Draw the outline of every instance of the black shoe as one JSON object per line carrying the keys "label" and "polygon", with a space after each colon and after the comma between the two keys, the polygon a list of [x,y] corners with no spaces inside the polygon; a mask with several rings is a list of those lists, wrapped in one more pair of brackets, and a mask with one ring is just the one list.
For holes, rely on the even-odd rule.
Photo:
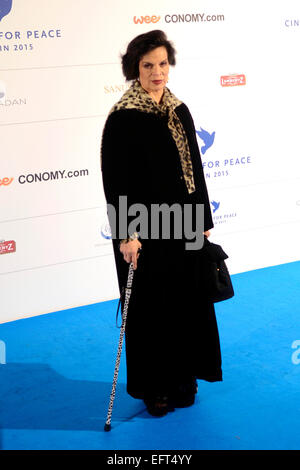
{"label": "black shoe", "polygon": [[181,408],[188,407],[193,405],[195,401],[195,396],[198,390],[196,378],[191,381],[191,382],[178,385],[170,396],[170,401],[175,408]]}
{"label": "black shoe", "polygon": [[159,396],[155,398],[150,398],[144,399],[144,402],[146,406],[149,413],[153,416],[160,417],[166,415],[169,411],[173,411],[172,406],[170,406],[169,402],[168,397],[164,396]]}

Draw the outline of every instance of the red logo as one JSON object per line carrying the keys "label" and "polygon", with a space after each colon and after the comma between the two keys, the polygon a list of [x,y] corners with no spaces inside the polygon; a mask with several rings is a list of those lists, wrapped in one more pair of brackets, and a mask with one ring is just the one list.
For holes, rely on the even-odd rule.
{"label": "red logo", "polygon": [[157,23],[160,19],[162,17],[154,15],[153,15],[151,16],[142,16],[137,18],[136,15],[133,19],[133,20],[135,24],[139,24],[148,23],[146,24],[153,23]]}
{"label": "red logo", "polygon": [[5,186],[10,185],[13,180],[13,178],[9,178],[5,177],[1,179],[0,177],[0,187],[1,185]]}
{"label": "red logo", "polygon": [[236,86],[245,85],[246,83],[246,78],[244,74],[233,74],[231,75],[221,76],[221,85],[224,87],[232,86]]}
{"label": "red logo", "polygon": [[16,251],[16,242],[12,240],[8,241],[1,241],[0,244],[0,255],[3,254],[12,253]]}

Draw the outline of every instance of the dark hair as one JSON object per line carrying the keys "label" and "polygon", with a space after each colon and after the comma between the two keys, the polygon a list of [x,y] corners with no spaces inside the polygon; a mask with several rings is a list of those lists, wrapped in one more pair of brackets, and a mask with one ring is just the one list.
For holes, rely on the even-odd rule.
{"label": "dark hair", "polygon": [[160,30],[154,30],[147,33],[142,34],[134,38],[129,44],[125,54],[121,56],[122,62],[122,71],[127,81],[135,79],[139,77],[139,62],[144,55],[158,47],[164,46],[166,48],[168,55],[168,60],[170,65],[175,65],[176,62],[175,57],[176,52],[171,42],[167,38],[166,34]]}

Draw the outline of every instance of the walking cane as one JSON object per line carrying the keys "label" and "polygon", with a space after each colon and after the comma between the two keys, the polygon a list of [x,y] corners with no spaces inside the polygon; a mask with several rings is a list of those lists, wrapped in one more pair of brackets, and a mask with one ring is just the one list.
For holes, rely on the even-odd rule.
{"label": "walking cane", "polygon": [[129,267],[127,283],[125,291],[125,299],[122,314],[122,321],[118,348],[114,374],[111,393],[106,422],[104,427],[104,431],[111,431],[111,420],[113,405],[115,397],[115,393],[118,376],[119,369],[122,349],[124,335],[126,324],[128,306],[131,294],[131,290],[134,272],[133,267],[133,263],[131,262]]}

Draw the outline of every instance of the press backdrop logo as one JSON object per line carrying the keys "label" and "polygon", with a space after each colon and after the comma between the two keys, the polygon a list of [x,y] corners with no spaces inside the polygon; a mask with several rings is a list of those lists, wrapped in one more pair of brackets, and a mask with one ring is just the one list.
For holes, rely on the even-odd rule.
{"label": "press backdrop logo", "polygon": [[167,14],[162,18],[158,15],[134,16],[133,20],[135,24],[141,24],[145,23],[147,24],[152,23],[156,23],[160,21],[160,19],[166,23],[200,23],[221,22],[226,20],[224,14],[212,13],[211,14],[201,13],[197,12],[179,13],[173,13]]}
{"label": "press backdrop logo", "polygon": [[234,209],[226,208],[222,203],[221,205],[221,201],[211,200],[213,201],[210,201],[212,208],[212,214],[214,225],[221,225],[226,224],[230,222],[237,217],[237,213]]}
{"label": "press backdrop logo", "polygon": [[121,84],[110,84],[104,85],[104,93],[107,94],[123,93],[132,85],[123,83]]}
{"label": "press backdrop logo", "polygon": [[222,87],[230,87],[237,86],[246,85],[246,76],[243,74],[230,74],[232,75],[227,75],[221,76],[220,82]]}
{"label": "press backdrop logo", "polygon": [[300,26],[300,22],[299,18],[295,19],[297,18],[289,18],[291,19],[286,19],[285,22],[285,27],[292,28],[299,28]]}
{"label": "press backdrop logo", "polygon": [[9,96],[6,90],[6,86],[4,82],[0,80],[0,110],[2,109],[25,105],[27,104],[27,100],[23,97]]}
{"label": "press backdrop logo", "polygon": [[134,16],[133,20],[135,24],[141,24],[145,23],[148,24],[153,23],[157,23],[160,19],[162,17],[154,15],[150,16],[146,15],[147,16],[140,16],[138,17]]}
{"label": "press backdrop logo", "polygon": [[67,179],[71,179],[75,180],[80,177],[89,176],[89,169],[73,170],[68,170],[64,169],[62,170],[54,170],[44,171],[36,173],[31,173],[23,174],[18,177],[18,182],[23,185],[24,184],[31,184],[40,183],[59,180]]}
{"label": "press backdrop logo", "polygon": [[106,222],[102,224],[101,229],[101,234],[104,239],[110,240],[112,237],[111,229],[109,224],[110,223]]}
{"label": "press backdrop logo", "polygon": [[[45,41],[51,41],[51,43],[62,37],[62,31],[55,25],[43,28],[40,24],[39,27],[25,30],[14,30],[13,28],[5,30],[0,30],[0,53],[11,53],[18,52],[18,54],[23,53],[27,53],[39,46],[45,43]],[[11,11],[12,5],[12,0],[0,0],[0,22]],[[9,24],[9,21],[4,22]]]}
{"label": "press backdrop logo", "polygon": [[5,100],[6,91],[6,87],[4,82],[0,80],[0,104],[3,104]]}
{"label": "press backdrop logo", "polygon": [[11,10],[12,6],[12,0],[0,0],[0,23],[2,19],[3,18],[9,14]]}
{"label": "press backdrop logo", "polygon": [[0,255],[5,254],[12,253],[16,252],[16,242],[13,240],[6,241],[4,240],[0,240]]}
{"label": "press backdrop logo", "polygon": [[216,201],[211,201],[212,208],[213,210],[213,214],[218,210],[220,206],[220,202]]}
{"label": "press backdrop logo", "polygon": [[197,134],[204,144],[205,145],[201,146],[201,152],[203,156],[209,148],[213,145],[215,136],[215,131],[214,131],[211,133],[206,130],[205,130],[202,128],[200,128],[200,131],[195,130]]}
{"label": "press backdrop logo", "polygon": [[[212,178],[229,177],[233,169],[244,168],[253,162],[252,161],[251,156],[229,156],[224,158],[220,159],[213,157],[209,159],[203,158],[202,160],[202,164],[205,176],[205,178]],[[202,140],[203,144],[200,149],[202,156],[205,156],[206,152],[212,147],[215,141],[215,131],[209,131],[201,127],[200,126],[200,130],[196,130],[198,137]]]}
{"label": "press backdrop logo", "polygon": [[2,186],[4,187],[9,186],[12,182],[14,178],[10,177],[0,177],[0,187]]}

